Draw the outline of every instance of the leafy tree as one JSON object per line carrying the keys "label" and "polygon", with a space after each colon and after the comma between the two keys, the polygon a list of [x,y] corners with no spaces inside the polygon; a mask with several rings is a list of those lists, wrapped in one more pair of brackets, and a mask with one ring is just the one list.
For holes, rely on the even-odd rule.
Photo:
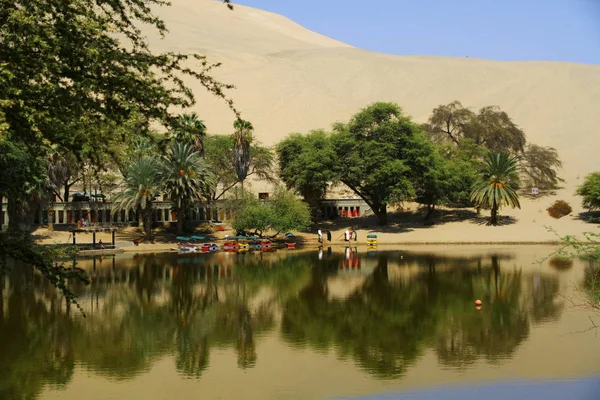
{"label": "leafy tree", "polygon": [[521,208],[516,190],[519,182],[517,168],[517,158],[509,155],[508,153],[490,153],[487,158],[485,169],[480,182],[474,185],[471,194],[471,199],[477,207],[489,207],[491,211],[490,225],[498,225],[498,210],[505,205]]}
{"label": "leafy tree", "polygon": [[334,128],[335,132],[332,139],[337,158],[337,171],[340,180],[364,200],[371,208],[381,225],[387,224],[387,205],[409,200],[416,196],[415,184],[429,171],[433,155],[433,145],[418,126],[408,116],[404,115],[398,105],[391,103],[376,103],[364,109],[353,117],[348,124],[337,124]]}
{"label": "leafy tree", "polygon": [[576,194],[583,197],[583,201],[582,203],[583,207],[589,209],[589,210],[600,209],[600,172],[594,172],[587,175],[584,180],[583,184],[579,186],[576,190]]}
{"label": "leafy tree", "polygon": [[450,141],[457,145],[460,144],[461,139],[467,138],[471,139],[478,145],[483,145],[493,152],[510,151],[514,153],[519,153],[523,152],[526,141],[525,133],[514,123],[507,113],[496,106],[487,106],[482,108],[476,113],[463,106],[460,101],[454,101],[446,105],[441,105],[434,109],[426,127],[433,139],[437,141]]}
{"label": "leafy tree", "polygon": [[559,157],[557,150],[551,147],[545,147],[533,144],[528,144],[521,159],[521,168],[525,178],[525,184],[528,186],[546,190],[558,188],[558,184],[565,181],[558,176],[556,170],[562,168],[562,163]]}
{"label": "leafy tree", "polygon": [[167,150],[167,154],[163,158],[160,176],[164,189],[170,199],[173,203],[173,207],[177,216],[177,233],[181,235],[184,229],[188,211],[194,202],[200,200],[206,200],[207,196],[210,192],[210,188],[214,185],[213,176],[208,170],[206,163],[199,153],[195,151],[190,144],[175,143]]}
{"label": "leafy tree", "polygon": [[242,184],[243,189],[243,183],[247,176],[251,161],[250,148],[253,139],[252,134],[254,128],[249,121],[239,119],[234,122],[235,133],[233,135],[234,140],[233,153],[233,157],[235,169],[238,179]]}
{"label": "leafy tree", "polygon": [[[0,130],[11,134],[10,140],[16,143],[15,148],[26,145],[30,172],[37,169],[38,161],[47,157],[49,146],[57,146],[72,153],[80,160],[85,155],[95,157],[90,164],[98,165],[98,150],[107,149],[107,140],[113,150],[124,143],[124,137],[115,134],[121,125],[136,115],[141,115],[144,129],[154,123],[166,125],[172,119],[171,110],[184,109],[194,104],[193,92],[184,84],[184,77],[194,78],[211,93],[223,99],[235,113],[239,114],[224,92],[233,86],[218,82],[210,75],[212,69],[219,65],[208,62],[202,55],[171,52],[158,54],[151,51],[148,42],[139,25],[143,24],[155,29],[162,35],[167,34],[167,26],[154,13],[155,7],[169,4],[161,0],[37,0],[13,2],[1,0],[0,12]],[[22,192],[20,197],[11,195],[9,199],[9,213],[11,224],[19,227],[26,217],[33,195]],[[41,175],[28,173],[25,180],[19,182],[24,188],[35,188]],[[12,187],[1,184],[0,193],[10,191]],[[7,248],[1,247],[0,252],[8,252]],[[231,8],[230,0],[224,0],[226,4]],[[43,263],[36,266],[43,268]]]}
{"label": "leafy tree", "polygon": [[0,203],[3,197],[8,197],[9,231],[16,232],[21,230],[28,231],[33,221],[33,213],[29,212],[33,205],[33,200],[37,200],[47,195],[47,159],[43,157],[30,153],[25,145],[10,140],[10,137],[0,138],[0,194]]}
{"label": "leafy tree", "polygon": [[463,106],[461,102],[456,100],[446,105],[441,105],[434,109],[432,114],[424,128],[430,133],[433,140],[437,142],[445,142],[449,140],[456,145],[460,145],[460,140],[464,138],[468,125],[476,118],[476,114]]}
{"label": "leafy tree", "polygon": [[160,192],[162,185],[160,178],[160,166],[159,162],[156,158],[149,156],[145,156],[136,160],[129,166],[117,191],[113,196],[114,207],[113,211],[126,210],[134,210],[143,217],[143,223],[146,241],[152,240],[152,224],[153,212],[152,201],[156,194]]}
{"label": "leafy tree", "polygon": [[310,211],[308,205],[297,197],[293,192],[289,191],[282,187],[277,187],[274,192],[269,204],[273,210],[274,219],[270,228],[278,232],[306,229],[311,224]]}
{"label": "leafy tree", "polygon": [[[210,170],[215,177],[215,183],[210,197],[212,201],[220,199],[239,182],[234,165],[233,151],[234,143],[233,137],[228,135],[208,135],[205,144],[206,151],[204,156]],[[275,180],[273,169],[274,161],[274,152],[269,148],[264,146],[256,142],[250,145],[250,156],[251,162],[246,177],[255,176],[262,180],[272,182]]]}
{"label": "leafy tree", "polygon": [[279,165],[279,175],[285,184],[287,188],[298,192],[311,207],[313,216],[316,217],[316,211],[320,200],[324,198],[330,183],[337,181],[336,166],[337,156],[333,148],[330,138],[325,131],[313,131],[306,135],[295,133],[278,143],[276,149]]}
{"label": "leafy tree", "polygon": [[256,234],[262,237],[265,232],[272,230],[276,232],[275,236],[280,233],[286,231],[304,229],[311,223],[309,206],[302,201],[291,192],[281,187],[277,187],[274,194],[267,202],[260,201],[250,194],[245,194],[242,200],[235,200],[236,210],[232,220],[232,227],[239,232],[252,231]]}
{"label": "leafy tree", "polygon": [[488,151],[482,146],[477,145],[470,139],[461,139],[458,147],[451,143],[439,143],[436,147],[436,152],[429,169],[417,186],[417,202],[427,205],[428,211],[425,219],[429,218],[437,205],[443,205],[457,207],[466,207],[471,205],[470,196],[472,186],[479,180],[484,164],[481,160]]}

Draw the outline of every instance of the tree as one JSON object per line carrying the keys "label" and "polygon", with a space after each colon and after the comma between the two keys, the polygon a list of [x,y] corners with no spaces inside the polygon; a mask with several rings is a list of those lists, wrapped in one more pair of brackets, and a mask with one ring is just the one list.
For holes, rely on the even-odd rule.
{"label": "tree", "polygon": [[507,151],[514,153],[523,153],[526,142],[525,134],[506,113],[496,106],[488,106],[481,108],[477,114],[463,106],[459,101],[454,101],[446,105],[441,105],[434,109],[426,127],[432,138],[437,141],[450,141],[458,146],[461,139],[467,138],[471,139],[478,145],[486,146],[489,150],[498,152]]}
{"label": "tree", "polygon": [[311,207],[313,218],[315,218],[319,202],[325,195],[331,183],[337,180],[336,165],[337,157],[328,134],[321,130],[317,130],[305,135],[297,133],[292,134],[278,144],[276,148],[279,165],[279,175],[288,189],[297,191]]}
{"label": "tree", "polygon": [[275,236],[280,233],[286,231],[304,229],[311,223],[310,212],[309,206],[291,192],[281,187],[277,187],[274,194],[268,201],[264,202],[260,201],[246,192],[241,200],[234,200],[236,213],[233,215],[232,226],[238,232],[252,231],[261,237],[266,232],[270,230],[276,231]]}
{"label": "tree", "polygon": [[11,140],[9,136],[0,138],[0,181],[0,205],[3,197],[8,198],[8,205],[9,223],[8,230],[14,233],[22,230],[28,232],[33,222],[33,213],[30,212],[34,202],[47,195],[47,159],[43,157],[30,153],[25,145]]}
{"label": "tree", "polygon": [[253,127],[249,121],[239,119],[234,122],[235,133],[233,135],[234,140],[233,155],[235,169],[238,179],[242,184],[243,189],[243,183],[247,176],[247,175],[251,161],[250,149],[250,145],[253,139],[252,135]]}
{"label": "tree", "polygon": [[583,184],[579,186],[576,190],[576,194],[583,197],[583,201],[582,203],[583,207],[589,209],[590,211],[596,209],[600,209],[600,172],[594,172],[587,175],[584,179]]}
{"label": "tree", "polygon": [[202,157],[189,144],[175,143],[167,150],[167,154],[163,157],[160,178],[166,192],[173,204],[177,217],[177,232],[180,236],[183,232],[189,209],[195,201],[202,200],[206,200],[211,188],[214,184],[214,179]]}
{"label": "tree", "polygon": [[149,156],[144,156],[134,161],[127,169],[122,181],[112,199],[115,205],[113,211],[117,212],[121,210],[134,210],[143,217],[143,223],[146,240],[152,241],[152,227],[153,211],[152,202],[155,196],[162,188],[160,177],[160,163],[156,158]]}
{"label": "tree", "polygon": [[[235,168],[233,154],[234,140],[232,136],[228,135],[208,135],[205,144],[206,151],[204,157],[207,163],[209,169],[215,177],[215,183],[210,197],[212,201],[220,199],[239,182]],[[255,176],[262,180],[272,182],[276,179],[273,171],[274,159],[274,153],[270,148],[263,146],[260,143],[256,142],[250,146],[250,153],[251,163],[246,177]]]}
{"label": "tree", "polygon": [[[140,24],[154,28],[162,35],[167,34],[167,27],[154,13],[155,7],[169,4],[161,0],[100,0],[93,2],[82,0],[38,0],[14,2],[2,0],[0,12],[0,133],[8,132],[16,147],[26,146],[30,170],[37,169],[37,160],[46,159],[49,146],[58,146],[86,162],[84,155],[92,157],[91,165],[98,165],[98,150],[116,149],[125,142],[125,137],[117,134],[119,127],[136,116],[142,116],[142,127],[134,133],[140,135],[153,123],[167,125],[172,118],[171,110],[184,109],[194,104],[194,96],[182,78],[187,76],[196,80],[211,93],[223,99],[238,117],[238,113],[225,91],[233,86],[217,82],[210,73],[218,64],[209,63],[202,55],[170,52],[158,54],[151,51],[146,37],[139,28]],[[26,227],[27,210],[35,196],[22,192],[22,196],[10,196],[9,201],[9,215],[13,225]],[[25,189],[38,186],[39,174],[28,173],[20,183]],[[29,257],[47,277],[47,264],[38,257]],[[12,190],[2,182],[0,193]],[[9,242],[2,240],[0,252],[10,252],[3,245]],[[223,2],[232,8],[229,0]]]}
{"label": "tree", "polygon": [[167,29],[162,21],[153,14],[154,6],[166,4],[159,0],[117,0],[93,2],[82,0],[34,0],[16,4],[4,2],[0,16],[0,36],[3,44],[0,48],[2,67],[0,86],[1,111],[14,140],[25,144],[34,156],[45,156],[47,145],[57,145],[79,157],[88,150],[103,147],[104,140],[99,140],[98,127],[115,128],[136,114],[143,116],[145,128],[156,122],[166,125],[172,118],[170,109],[187,108],[194,103],[193,93],[183,84],[182,76],[188,76],[197,80],[212,93],[226,100],[234,112],[233,103],[225,96],[225,90],[232,86],[219,83],[208,72],[219,64],[210,64],[204,57],[196,54],[166,53],[156,54],[151,51],[146,38],[137,25],[142,24],[153,27],[161,34],[166,34]]}
{"label": "tree", "polygon": [[70,188],[82,179],[82,171],[83,167],[72,153],[66,152],[55,151],[49,155],[48,170],[48,175],[50,187],[54,193],[61,201],[68,202],[69,198]]}
{"label": "tree", "polygon": [[562,168],[562,163],[559,157],[557,150],[551,147],[545,147],[533,144],[528,144],[521,159],[521,169],[525,179],[526,186],[535,187],[545,190],[556,189],[560,183],[565,181],[557,175],[556,169]]}
{"label": "tree", "polygon": [[206,127],[203,121],[199,119],[197,113],[194,112],[190,113],[186,113],[182,114],[171,123],[171,137],[178,142],[191,145],[195,151],[198,151],[202,156],[204,153],[204,142],[206,138]]}
{"label": "tree", "polygon": [[430,134],[432,139],[437,142],[444,142],[449,140],[456,145],[459,145],[460,140],[464,138],[467,125],[477,117],[471,110],[464,107],[461,102],[456,100],[446,105],[441,105],[434,109],[432,114],[425,128]]}
{"label": "tree", "polygon": [[482,180],[474,185],[471,194],[471,199],[477,207],[489,207],[491,211],[490,225],[498,225],[498,210],[504,205],[521,208],[516,190],[518,183],[518,169],[517,158],[506,153],[490,153],[487,158]]}
{"label": "tree", "polygon": [[413,199],[416,195],[415,185],[429,169],[432,163],[433,145],[418,126],[408,116],[404,115],[398,105],[391,103],[375,103],[362,110],[352,118],[348,124],[338,124],[334,126],[335,132],[331,138],[337,157],[337,171],[340,180],[364,200],[371,208],[381,225],[387,224],[387,205]]}

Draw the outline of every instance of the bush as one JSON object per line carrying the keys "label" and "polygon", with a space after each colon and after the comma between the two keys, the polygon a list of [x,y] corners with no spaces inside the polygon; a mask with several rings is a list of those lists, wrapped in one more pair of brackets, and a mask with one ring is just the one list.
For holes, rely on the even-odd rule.
{"label": "bush", "polygon": [[570,214],[572,211],[572,207],[565,201],[561,200],[557,200],[554,204],[547,209],[549,215],[554,218],[558,219]]}

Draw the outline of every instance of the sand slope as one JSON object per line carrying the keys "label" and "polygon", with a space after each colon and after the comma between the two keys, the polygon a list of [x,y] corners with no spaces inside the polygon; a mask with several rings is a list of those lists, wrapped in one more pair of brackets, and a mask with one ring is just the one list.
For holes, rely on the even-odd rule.
{"label": "sand slope", "polygon": [[[564,162],[563,177],[567,179],[565,189],[552,196],[532,203],[525,200],[522,211],[516,211],[516,217],[527,215],[530,221],[544,213],[546,208],[557,196],[571,202],[579,213],[579,199],[574,198],[573,191],[587,173],[600,169],[598,125],[600,127],[600,66],[550,62],[500,62],[476,59],[417,56],[402,57],[375,53],[355,48],[307,30],[282,16],[242,6],[230,11],[218,2],[210,0],[173,0],[172,7],[158,10],[171,32],[164,40],[150,34],[151,45],[160,50],[192,51],[206,54],[211,60],[224,62],[215,76],[237,87],[231,94],[243,116],[254,124],[257,138],[265,144],[274,144],[292,132],[304,132],[317,128],[329,128],[333,122],[346,120],[361,108],[374,101],[395,101],[419,122],[426,121],[433,108],[457,99],[470,106],[497,105],[506,110],[525,131],[530,142],[557,148]],[[198,97],[196,109],[213,133],[231,133],[233,115],[222,102],[210,96],[197,83],[191,85]]]}

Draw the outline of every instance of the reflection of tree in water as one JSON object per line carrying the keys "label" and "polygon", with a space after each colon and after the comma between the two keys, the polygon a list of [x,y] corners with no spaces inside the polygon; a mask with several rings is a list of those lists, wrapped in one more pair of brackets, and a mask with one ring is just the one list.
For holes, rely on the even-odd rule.
{"label": "reflection of tree in water", "polygon": [[[90,275],[95,282],[89,287],[80,287],[80,300],[86,311],[86,319],[75,312],[67,312],[61,299],[54,290],[25,268],[14,268],[8,277],[0,276],[0,398],[35,398],[45,384],[66,384],[71,378],[75,362],[100,375],[120,380],[129,379],[148,370],[157,359],[165,355],[174,354],[177,369],[185,376],[198,377],[209,366],[210,347],[231,348],[237,353],[239,368],[250,368],[257,363],[256,340],[262,333],[274,329],[274,303],[270,299],[250,306],[252,298],[264,285],[275,287],[283,293],[294,293],[298,284],[307,281],[303,276],[308,274],[310,262],[304,258],[266,260],[262,265],[252,258],[234,258],[230,265],[241,261],[246,268],[236,279],[220,277],[219,266],[213,258],[177,258],[153,255],[136,257],[111,267],[111,259],[89,261]],[[4,291],[3,279],[9,280],[9,291]]]}
{"label": "reflection of tree in water", "polygon": [[[418,266],[410,279],[397,279],[396,272],[405,270],[394,253],[380,253],[375,260],[376,265],[372,274],[344,300],[329,296],[327,278],[336,273],[343,256],[332,254],[330,260],[317,261],[314,254],[264,258],[245,256],[232,258],[143,256],[112,268],[107,261],[92,274],[96,282],[91,287],[81,288],[81,299],[87,313],[85,320],[75,312],[67,313],[59,296],[25,269],[13,268],[0,308],[0,398],[35,398],[45,384],[64,384],[71,379],[75,362],[101,375],[116,379],[129,379],[149,369],[156,360],[166,355],[174,355],[177,370],[183,375],[198,378],[208,368],[211,348],[229,348],[235,351],[239,368],[250,368],[261,360],[256,346],[261,334],[275,328],[275,309],[282,303],[282,337],[291,344],[325,351],[334,346],[341,357],[353,359],[360,367],[380,378],[399,377],[429,347],[436,349],[440,362],[454,367],[466,365],[480,358],[496,361],[511,356],[520,343],[528,337],[530,324],[559,317],[561,308],[555,303],[559,280],[547,275],[522,275],[517,271],[501,271],[501,258],[448,259],[432,256],[411,257]],[[480,297],[484,302],[483,310],[474,310],[472,301]],[[232,277],[227,270],[224,265],[236,266]]]}
{"label": "reflection of tree in water", "polygon": [[[523,288],[523,278],[520,271],[505,273],[500,270],[500,257],[496,256],[487,259],[463,260],[460,264],[434,256],[412,257],[422,269],[409,280],[388,278],[388,255],[381,254],[372,276],[357,290],[345,300],[330,299],[327,293],[325,270],[314,268],[312,283],[296,298],[288,301],[285,305],[282,323],[282,336],[290,343],[297,346],[307,345],[324,350],[334,345],[341,357],[351,356],[363,368],[379,377],[390,378],[401,376],[405,370],[421,353],[426,346],[433,344],[441,362],[454,367],[464,366],[482,357],[493,363],[511,356],[522,341],[528,337],[530,323],[558,317],[562,308],[554,302],[558,292],[558,279],[552,276],[540,275],[530,277],[535,283]],[[474,310],[473,301],[477,298],[483,299],[484,307],[480,310]]]}
{"label": "reflection of tree in water", "polygon": [[21,268],[13,268],[8,277],[10,284],[9,293],[4,293],[4,277],[0,274],[0,310],[2,310],[0,321],[0,398],[12,398],[33,399],[37,397],[46,383],[58,386],[66,385],[72,377],[75,357],[71,343],[71,320],[63,313],[64,305],[55,291],[51,290],[41,293],[36,293],[32,290],[28,290],[32,273]]}
{"label": "reflection of tree in water", "polygon": [[399,377],[419,354],[422,343],[431,335],[434,322],[431,315],[426,312],[426,288],[414,286],[410,287],[396,286],[387,277],[388,259],[382,254],[372,275],[365,284],[345,300],[329,299],[326,283],[326,275],[322,269],[313,268],[313,281],[298,297],[287,302],[282,321],[282,334],[287,341],[300,346],[306,343],[316,348],[325,350],[331,345],[335,345],[341,357],[351,356],[365,369],[383,378]]}

